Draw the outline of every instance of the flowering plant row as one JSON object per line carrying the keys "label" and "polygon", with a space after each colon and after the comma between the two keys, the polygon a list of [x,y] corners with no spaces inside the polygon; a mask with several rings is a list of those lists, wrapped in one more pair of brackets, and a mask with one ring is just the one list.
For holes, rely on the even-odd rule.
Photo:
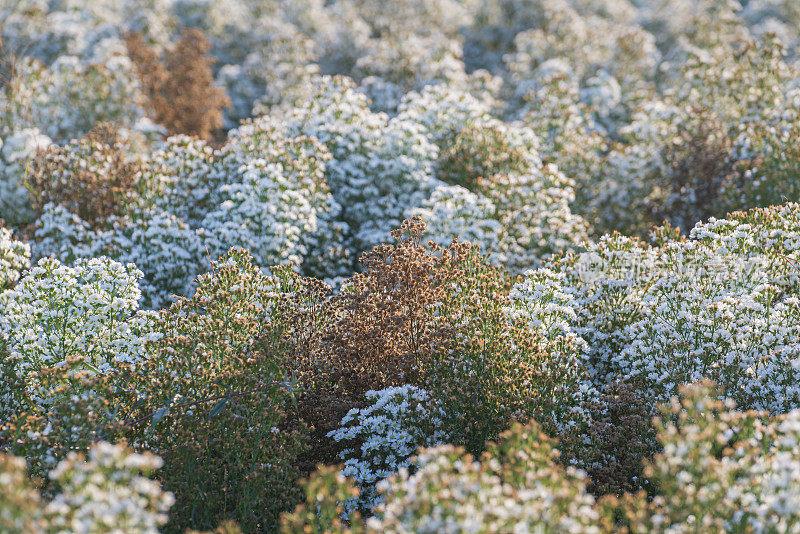
{"label": "flowering plant row", "polygon": [[799,106],[800,12],[793,0],[175,0],[0,0],[0,531],[19,532],[795,532],[800,530],[800,197]]}

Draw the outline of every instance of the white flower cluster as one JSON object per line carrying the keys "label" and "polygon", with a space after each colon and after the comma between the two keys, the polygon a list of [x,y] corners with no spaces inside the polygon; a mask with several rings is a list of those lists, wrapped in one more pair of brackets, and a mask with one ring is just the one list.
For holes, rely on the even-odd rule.
{"label": "white flower cluster", "polygon": [[563,287],[566,276],[563,272],[556,272],[546,267],[526,273],[525,279],[514,286],[509,294],[510,306],[505,310],[508,316],[515,320],[521,319],[525,321],[529,329],[549,340],[564,335],[572,337],[577,337],[572,330],[572,326],[577,319],[572,296],[563,291]]}
{"label": "white flower cluster", "polygon": [[148,330],[153,316],[139,311],[140,292],[138,282],[142,275],[132,264],[125,266],[107,258],[79,260],[72,267],[61,264],[58,260],[47,258],[41,260],[26,273],[14,288],[0,293],[0,332],[8,348],[11,357],[18,359],[17,374],[21,376],[30,375],[42,367],[68,365],[80,370],[106,372],[112,362],[133,363],[143,357],[146,343],[154,336]]}
{"label": "white flower cluster", "polygon": [[138,454],[131,451],[122,443],[115,445],[100,441],[90,448],[87,459],[72,452],[49,473],[49,477],[58,485],[58,492],[48,501],[44,501],[25,475],[25,459],[0,454],[0,528],[7,532],[27,532],[38,534],[49,532],[121,532],[143,534],[155,534],[168,521],[167,512],[175,500],[172,494],[161,489],[159,483],[148,478],[153,472],[162,466],[161,458],[148,453]]}
{"label": "white flower cluster", "polygon": [[232,132],[228,143],[220,152],[218,162],[224,169],[225,182],[211,196],[215,207],[205,214],[199,225],[199,231],[212,257],[220,256],[233,246],[248,249],[258,264],[264,266],[292,263],[299,266],[312,263],[321,270],[329,268],[331,274],[344,274],[336,264],[336,256],[345,257],[341,242],[341,234],[346,227],[333,221],[341,209],[332,197],[323,173],[330,155],[323,145],[308,137],[288,138],[280,132],[280,126],[267,120],[255,123],[249,123]]}
{"label": "white flower cluster", "polygon": [[344,78],[320,78],[312,96],[288,112],[288,116],[281,118],[290,135],[306,135],[316,138],[327,147],[332,156],[325,169],[325,177],[335,200],[342,206],[342,218],[350,227],[356,251],[366,250],[383,241],[392,229],[398,227],[407,208],[418,205],[428,194],[433,185],[432,163],[436,155],[436,148],[424,134],[420,125],[400,118],[390,119],[386,114],[370,112],[368,98],[356,91],[352,81]]}
{"label": "white flower cluster", "polygon": [[[553,253],[576,248],[587,238],[585,220],[571,212],[569,204],[575,197],[572,181],[559,172],[555,166],[544,164],[539,155],[539,139],[531,129],[515,124],[506,124],[490,116],[488,106],[468,94],[450,90],[445,86],[432,86],[419,93],[410,93],[401,105],[399,119],[420,123],[431,140],[440,150],[435,166],[436,188],[420,206],[406,213],[421,216],[428,223],[430,236],[444,246],[455,237],[472,238],[485,250],[495,254],[495,260],[513,271],[520,271],[538,264],[539,260]],[[452,167],[475,158],[479,167],[472,171],[477,181],[466,178],[467,183],[446,183],[454,179],[444,176]],[[508,152],[515,152],[517,161],[495,163],[491,160]],[[440,157],[451,149],[455,149],[464,160]]]}
{"label": "white flower cluster", "polygon": [[30,265],[31,253],[30,246],[26,243],[18,241],[13,239],[11,231],[0,226],[0,291],[10,289],[20,279],[21,275]]}
{"label": "white flower cluster", "polygon": [[586,492],[585,476],[573,468],[563,469],[555,463],[557,455],[542,434],[529,428],[518,427],[501,437],[508,442],[492,446],[480,462],[453,446],[445,445],[421,451],[415,461],[419,471],[412,474],[406,468],[379,485],[387,501],[376,508],[376,515],[368,520],[369,532],[406,532],[430,533],[441,532],[529,532],[546,531],[600,533],[593,497]]}
{"label": "white flower cluster", "polygon": [[124,444],[113,445],[105,442],[99,442],[92,447],[85,459],[72,452],[50,474],[50,478],[58,484],[61,490],[44,508],[44,513],[49,519],[50,527],[56,531],[85,532],[110,532],[155,533],[168,521],[167,512],[175,501],[172,494],[161,489],[159,483],[144,476],[163,466],[162,458],[146,453],[142,454],[130,452]]}
{"label": "white flower cluster", "polygon": [[[334,197],[342,207],[342,218],[352,230],[354,254],[385,240],[388,233],[407,217],[420,214],[428,223],[430,236],[446,245],[455,237],[476,239],[484,248],[496,254],[496,260],[515,270],[532,264],[552,253],[578,246],[586,237],[586,223],[570,211],[569,203],[574,197],[572,183],[554,167],[544,165],[538,156],[536,134],[523,127],[505,124],[490,116],[488,106],[470,95],[441,85],[427,88],[420,93],[410,93],[403,98],[396,117],[370,111],[367,100],[346,78],[321,78],[314,95],[281,118],[291,134],[313,136],[326,145],[334,158],[326,166],[326,178]],[[487,168],[483,174],[487,183],[481,186],[447,183],[440,159],[460,133],[472,127],[496,136],[501,148],[467,144],[466,150],[481,158],[484,151],[494,151],[489,157],[501,156],[506,146],[521,153],[521,162],[513,168]]]}
{"label": "white flower cluster", "polygon": [[800,205],[793,204],[738,214],[732,220],[716,220],[694,227],[691,240],[675,240],[653,247],[622,236],[607,236],[582,254],[565,258],[533,273],[511,291],[511,316],[525,316],[531,328],[581,336],[589,348],[592,375],[599,386],[620,378],[638,385],[648,396],[663,400],[676,393],[680,385],[709,377],[719,383],[731,397],[747,408],[781,413],[800,405],[800,343],[800,301],[796,298],[798,249],[800,242]]}
{"label": "white flower cluster", "polygon": [[59,487],[59,491],[49,500],[44,500],[25,474],[25,459],[0,453],[0,527],[6,532],[27,532],[38,534],[49,532],[130,532],[140,534],[155,534],[167,521],[167,512],[176,500],[172,494],[162,490],[158,483],[147,477],[162,466],[161,458],[148,453],[138,454],[131,451],[122,443],[115,445],[100,441],[90,449],[88,459],[71,452],[48,475]]}
{"label": "white flower cluster", "polygon": [[6,137],[29,128],[36,128],[43,134],[58,142],[63,142],[86,133],[98,122],[105,121],[114,122],[123,128],[131,128],[143,117],[137,83],[131,62],[123,52],[116,52],[104,62],[88,63],[75,56],[61,56],[49,66],[37,60],[26,59],[15,66],[14,77],[0,92],[0,137]]}
{"label": "white flower cluster", "polygon": [[647,473],[661,482],[661,490],[649,506],[647,517],[639,527],[640,531],[671,532],[693,532],[698,529],[721,532],[751,531],[756,532],[793,532],[800,524],[798,482],[800,478],[800,413],[796,410],[775,418],[756,412],[734,411],[735,404],[729,400],[719,401],[711,400],[719,393],[702,384],[684,388],[681,399],[673,398],[671,404],[661,408],[667,417],[665,425],[659,424],[659,440],[663,446],[663,452],[657,455]]}
{"label": "white flower cluster", "polygon": [[25,184],[32,158],[49,147],[53,142],[36,128],[23,128],[4,138],[0,134],[0,219],[4,220],[9,224],[19,224],[29,221],[33,214],[30,205],[29,192]]}
{"label": "white flower cluster", "polygon": [[366,398],[371,404],[364,409],[353,408],[342,418],[340,428],[327,434],[336,441],[357,444],[357,448],[347,448],[339,454],[344,463],[341,475],[355,479],[360,491],[359,496],[348,501],[345,505],[348,511],[358,508],[369,511],[383,500],[374,492],[376,484],[401,469],[409,469],[412,465],[411,457],[419,447],[432,446],[445,440],[436,411],[435,404],[425,390],[409,385],[366,392]]}
{"label": "white flower cluster", "polygon": [[620,105],[624,104],[623,98],[632,98],[652,81],[661,58],[654,36],[636,23],[633,6],[620,13],[603,12],[603,4],[625,4],[621,2],[597,2],[594,10],[582,2],[558,0],[535,0],[527,2],[526,8],[535,12],[536,20],[531,28],[520,32],[514,37],[513,52],[504,57],[505,67],[512,82],[517,98],[522,97],[528,80],[534,79],[536,71],[543,63],[557,59],[569,65],[569,76],[580,82],[582,100],[595,105],[601,116],[608,116]]}

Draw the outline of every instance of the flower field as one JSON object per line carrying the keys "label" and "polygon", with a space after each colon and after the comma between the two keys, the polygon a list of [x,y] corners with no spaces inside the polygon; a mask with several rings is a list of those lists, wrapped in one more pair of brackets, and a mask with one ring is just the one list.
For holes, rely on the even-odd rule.
{"label": "flower field", "polygon": [[581,533],[800,532],[800,2],[782,0],[0,0],[0,533]]}

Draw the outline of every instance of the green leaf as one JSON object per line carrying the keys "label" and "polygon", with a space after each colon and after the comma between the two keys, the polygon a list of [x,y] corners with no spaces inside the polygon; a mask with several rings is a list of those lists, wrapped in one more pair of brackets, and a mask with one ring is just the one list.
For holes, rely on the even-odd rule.
{"label": "green leaf", "polygon": [[217,402],[213,407],[209,413],[208,417],[214,417],[220,414],[230,399],[228,398],[224,398]]}
{"label": "green leaf", "polygon": [[154,412],[152,418],[151,422],[151,426],[154,426],[156,424],[167,415],[169,414],[169,407],[164,406],[158,409]]}

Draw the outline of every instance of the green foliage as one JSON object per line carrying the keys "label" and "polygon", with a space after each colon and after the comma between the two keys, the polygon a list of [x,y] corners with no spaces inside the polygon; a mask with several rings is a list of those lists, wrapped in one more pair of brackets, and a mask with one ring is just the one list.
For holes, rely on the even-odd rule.
{"label": "green foliage", "polygon": [[188,527],[210,529],[224,519],[235,519],[245,531],[269,531],[276,527],[278,513],[298,501],[300,494],[293,484],[300,474],[295,465],[296,455],[303,449],[302,426],[291,420],[293,386],[281,372],[281,355],[257,349],[272,324],[276,304],[290,283],[291,274],[285,271],[282,278],[262,274],[245,251],[234,250],[213,265],[212,271],[197,278],[198,292],[161,313],[156,329],[162,337],[150,347],[151,356],[134,371],[135,386],[129,392],[132,410],[126,421],[137,444],[164,456],[166,464],[160,476],[164,486],[178,496],[166,530],[178,532]]}

